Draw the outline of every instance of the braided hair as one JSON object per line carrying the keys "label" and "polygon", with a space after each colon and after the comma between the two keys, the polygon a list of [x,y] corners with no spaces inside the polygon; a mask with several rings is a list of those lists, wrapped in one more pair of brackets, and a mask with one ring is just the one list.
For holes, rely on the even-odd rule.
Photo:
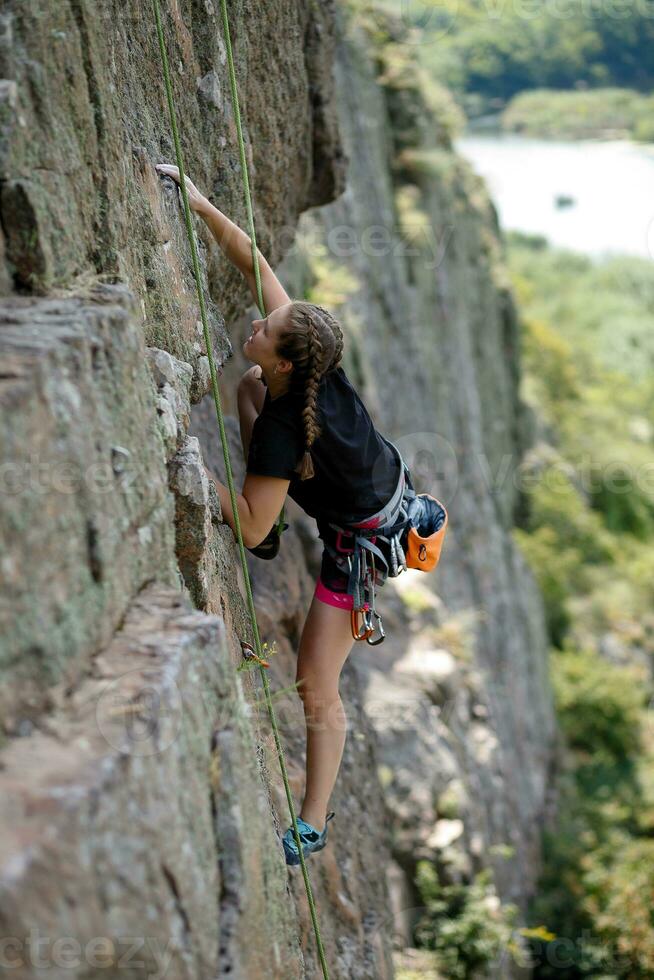
{"label": "braided hair", "polygon": [[305,452],[296,469],[303,481],[315,475],[310,448],[321,433],[317,417],[317,404],[319,385],[322,377],[337,368],[341,361],[344,346],[343,333],[339,323],[331,313],[321,306],[302,301],[296,301],[291,304],[287,327],[280,332],[276,352],[279,357],[290,360],[293,365],[290,381],[290,389],[304,394],[305,401],[302,413],[305,437]]}

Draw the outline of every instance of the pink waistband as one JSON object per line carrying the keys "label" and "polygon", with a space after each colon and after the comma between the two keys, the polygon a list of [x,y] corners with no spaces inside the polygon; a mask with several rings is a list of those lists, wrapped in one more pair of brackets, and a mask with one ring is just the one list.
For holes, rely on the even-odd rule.
{"label": "pink waistband", "polygon": [[[349,610],[353,610],[353,596],[346,593],[336,592],[327,588],[319,577],[316,583],[314,594],[320,601],[335,607]],[[363,608],[368,609],[370,604],[365,603]]]}

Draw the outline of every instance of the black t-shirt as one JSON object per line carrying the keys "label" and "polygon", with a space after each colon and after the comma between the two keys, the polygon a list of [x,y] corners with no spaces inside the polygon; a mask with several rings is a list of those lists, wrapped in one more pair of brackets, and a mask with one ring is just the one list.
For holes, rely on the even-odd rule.
{"label": "black t-shirt", "polygon": [[296,468],[305,450],[303,422],[304,395],[288,392],[272,400],[267,389],[261,413],[254,422],[247,463],[247,473],[290,479],[289,494],[309,515],[320,519],[327,510],[356,521],[372,515],[386,505],[396,488],[400,475],[400,460],[389,442],[377,432],[365,406],[342,368],[338,367],[324,375],[319,384],[316,417],[322,431],[310,449],[315,472],[312,478],[302,481]]}

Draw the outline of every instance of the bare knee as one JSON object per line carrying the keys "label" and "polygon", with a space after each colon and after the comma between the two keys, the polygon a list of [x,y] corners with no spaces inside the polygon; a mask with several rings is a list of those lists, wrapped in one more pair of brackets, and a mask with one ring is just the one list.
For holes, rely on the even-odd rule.
{"label": "bare knee", "polygon": [[339,698],[338,684],[336,684],[322,680],[312,672],[306,672],[302,673],[298,672],[296,679],[296,687],[299,695],[305,704],[317,707],[331,703]]}
{"label": "bare knee", "polygon": [[310,675],[298,676],[296,683],[298,692],[302,701],[305,718],[308,728],[317,731],[332,730],[347,731],[347,716],[338,691],[338,685],[320,683]]}

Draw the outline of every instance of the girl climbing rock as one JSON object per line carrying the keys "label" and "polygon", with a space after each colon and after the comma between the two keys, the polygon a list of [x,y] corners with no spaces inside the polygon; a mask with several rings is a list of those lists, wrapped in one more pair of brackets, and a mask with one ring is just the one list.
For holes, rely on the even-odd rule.
{"label": "girl climbing rock", "polygon": [[[346,718],[339,692],[339,675],[356,639],[380,643],[384,633],[374,605],[375,586],[407,566],[406,555],[413,545],[417,562],[436,561],[446,517],[443,507],[433,508],[429,495],[416,496],[407,468],[395,446],[378,433],[362,401],[342,367],[343,334],[337,319],[322,306],[290,299],[264,257],[257,254],[266,315],[253,321],[250,336],[243,342],[243,353],[254,365],[243,374],[237,391],[240,428],[247,473],[237,502],[244,544],[259,557],[275,557],[285,524],[279,517],[288,493],[316,522],[324,546],[321,568],[300,641],[296,680],[307,723],[306,762],[306,792],[297,823],[305,856],[326,846],[327,823],[334,815],[327,807],[341,762],[346,736]],[[244,274],[256,302],[257,296],[250,237],[209,202],[186,177],[189,205],[205,222],[228,258]],[[226,521],[235,530],[229,490],[213,477]],[[293,830],[289,827],[283,840],[288,865],[300,863]],[[178,167],[162,163],[156,170],[179,183]]]}

